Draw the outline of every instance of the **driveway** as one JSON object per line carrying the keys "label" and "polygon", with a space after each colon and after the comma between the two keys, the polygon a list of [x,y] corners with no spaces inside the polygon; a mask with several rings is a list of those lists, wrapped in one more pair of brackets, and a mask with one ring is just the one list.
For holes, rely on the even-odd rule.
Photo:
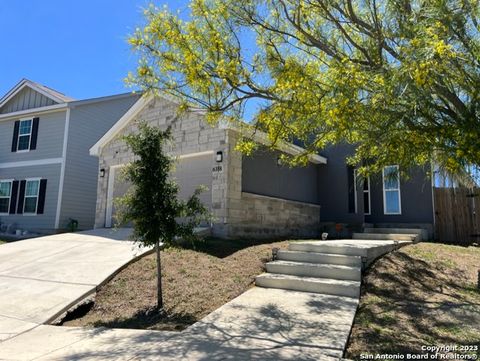
{"label": "driveway", "polygon": [[116,231],[105,229],[84,232],[59,234],[4,244],[0,248],[0,341],[8,339],[43,324],[51,322],[88,295],[95,293],[96,288],[111,277],[120,268],[148,250],[139,248],[130,241],[126,241],[130,232],[127,228]]}
{"label": "driveway", "polygon": [[[113,238],[125,239],[128,234],[111,234],[104,230],[47,237],[0,246],[0,276],[2,293],[0,297],[0,328],[4,341],[0,341],[0,360],[18,361],[23,360],[180,360],[210,361],[215,360],[299,360],[332,361],[341,359],[353,322],[358,304],[357,298],[270,288],[253,287],[182,332],[96,328],[58,327],[44,324],[90,293],[114,271],[145,251],[133,248],[130,242],[116,240]],[[367,256],[377,256],[396,248],[393,241],[381,242],[344,240],[324,242],[321,246],[335,247],[339,250],[350,251],[355,247]]]}

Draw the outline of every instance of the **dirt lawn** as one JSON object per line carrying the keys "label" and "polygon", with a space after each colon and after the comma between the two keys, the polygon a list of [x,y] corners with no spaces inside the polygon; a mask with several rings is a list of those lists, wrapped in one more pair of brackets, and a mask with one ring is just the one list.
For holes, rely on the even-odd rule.
{"label": "dirt lawn", "polygon": [[405,247],[378,260],[367,273],[364,281],[359,309],[356,316],[346,356],[351,359],[359,359],[361,353],[402,353],[422,353],[421,345],[480,345],[480,292],[477,288],[477,273],[480,268],[480,247],[464,247],[430,243],[421,243]]}
{"label": "dirt lawn", "polygon": [[273,247],[286,248],[287,242],[260,244],[250,241],[221,240],[211,239],[203,243],[198,243],[195,249],[169,249],[162,252],[163,295],[166,314],[161,316],[153,309],[156,304],[156,266],[154,254],[148,255],[124,269],[98,292],[93,307],[88,311],[88,307],[80,308],[74,317],[87,311],[82,317],[64,322],[64,326],[102,326],[116,328],[136,328],[162,330],[181,330],[195,322],[242,293],[252,286],[255,276],[264,271],[264,263],[271,259]]}

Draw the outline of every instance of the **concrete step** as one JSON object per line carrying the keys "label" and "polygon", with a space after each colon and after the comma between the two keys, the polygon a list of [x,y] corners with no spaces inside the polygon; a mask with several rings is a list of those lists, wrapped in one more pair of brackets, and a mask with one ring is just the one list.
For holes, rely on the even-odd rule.
{"label": "concrete step", "polygon": [[353,233],[352,237],[353,239],[368,240],[387,240],[408,241],[416,241],[419,236],[418,234],[408,234],[378,233]]}
{"label": "concrete step", "polygon": [[381,228],[367,227],[365,228],[364,229],[364,233],[369,233],[390,234],[388,233],[397,234],[415,234],[420,236],[419,242],[420,241],[429,239],[428,238],[428,232],[426,229],[414,228]]}
{"label": "concrete step", "polygon": [[332,244],[328,241],[313,241],[309,242],[307,241],[305,242],[293,242],[289,244],[288,249],[291,251],[312,252],[337,255],[366,257],[368,254],[368,249],[365,247],[359,247],[352,245]]}
{"label": "concrete step", "polygon": [[361,267],[353,267],[341,265],[335,265],[312,263],[297,262],[278,260],[277,261],[269,262],[266,265],[267,272],[271,273],[280,274],[300,276],[313,277],[328,278],[342,280],[346,280],[361,281]]}
{"label": "concrete step", "polygon": [[340,265],[361,267],[362,263],[361,261],[361,257],[357,256],[346,256],[342,255],[311,252],[294,251],[286,250],[278,250],[277,255],[277,259],[281,260],[299,262]]}
{"label": "concrete step", "polygon": [[260,287],[275,288],[308,292],[350,297],[354,298],[358,298],[360,294],[360,281],[338,280],[323,278],[317,278],[289,275],[265,273],[256,277],[256,285]]}

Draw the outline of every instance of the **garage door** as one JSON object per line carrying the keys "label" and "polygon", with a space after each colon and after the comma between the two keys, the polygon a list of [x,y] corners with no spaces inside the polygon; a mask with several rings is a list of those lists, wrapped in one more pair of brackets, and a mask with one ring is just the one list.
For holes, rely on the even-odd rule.
{"label": "garage door", "polygon": [[[173,176],[176,181],[179,185],[179,199],[186,199],[191,196],[197,187],[201,185],[205,186],[209,189],[200,195],[200,199],[207,207],[211,208],[212,196],[212,154],[205,154],[196,156],[187,156],[181,159],[177,162]],[[111,169],[107,196],[106,227],[110,227],[115,224],[115,200],[125,194],[130,185],[123,179],[120,166]]]}

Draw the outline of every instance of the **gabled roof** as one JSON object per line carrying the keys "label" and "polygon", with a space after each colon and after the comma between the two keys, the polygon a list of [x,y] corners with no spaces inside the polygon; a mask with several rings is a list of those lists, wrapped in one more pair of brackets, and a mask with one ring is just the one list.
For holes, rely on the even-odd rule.
{"label": "gabled roof", "polygon": [[[101,149],[118,135],[149,103],[154,100],[154,96],[150,94],[143,94],[137,101],[103,136],[89,149],[90,155],[97,156],[100,154]],[[297,155],[302,153],[305,149],[299,146],[286,142],[280,142],[277,146],[279,150],[292,155]],[[258,143],[266,145],[268,144],[268,136],[263,132],[257,130],[252,138]],[[310,162],[317,164],[327,164],[327,158],[316,154],[309,155]],[[241,129],[226,123],[220,123],[218,126],[222,129],[229,129],[237,132],[241,132]]]}
{"label": "gabled roof", "polygon": [[55,90],[40,84],[24,78],[18,83],[0,99],[0,108],[2,108],[5,104],[26,87],[28,87],[50,99],[54,102],[58,104],[66,103],[75,100]]}

